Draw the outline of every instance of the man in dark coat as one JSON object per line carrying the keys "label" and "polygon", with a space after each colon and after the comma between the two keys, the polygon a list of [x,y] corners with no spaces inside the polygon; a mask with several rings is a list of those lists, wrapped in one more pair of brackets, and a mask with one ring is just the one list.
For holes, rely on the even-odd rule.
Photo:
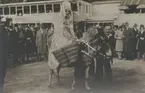
{"label": "man in dark coat", "polygon": [[14,56],[10,58],[12,58],[12,65],[16,65],[16,64],[18,61],[18,50],[17,52],[18,44],[18,35],[16,27],[14,27],[14,30],[11,26],[7,25],[5,27],[6,30],[6,34],[8,38],[7,37],[8,41],[8,51],[10,57],[10,55]]}
{"label": "man in dark coat", "polygon": [[112,26],[107,26],[104,28],[108,31],[105,32],[107,37],[108,37],[108,43],[112,51],[113,54],[115,47],[115,40],[116,42],[115,37],[115,33],[111,27]]}
{"label": "man in dark coat", "polygon": [[18,27],[19,32],[18,30],[18,51],[19,59],[20,63],[23,63],[25,60],[24,61],[25,57],[25,49],[24,51],[25,47],[25,41],[24,30],[21,25]]}
{"label": "man in dark coat", "polygon": [[129,26],[129,25],[126,21],[125,26],[124,37],[123,42],[124,48],[123,46],[124,50],[124,58],[128,60],[132,60],[132,39],[133,35],[132,30]]}
{"label": "man in dark coat", "polygon": [[13,60],[14,65],[16,65],[18,62],[18,49],[17,51],[18,47],[18,28],[15,24],[13,31],[12,29],[10,38],[11,42],[11,46],[12,50]]}
{"label": "man in dark coat", "polygon": [[132,31],[132,36],[133,34],[132,39],[132,52],[134,60],[136,57],[137,59],[137,45],[139,32],[137,28],[137,24],[134,24]]}
{"label": "man in dark coat", "polygon": [[30,26],[26,26],[24,35],[25,39],[25,49],[27,61],[26,59],[27,63],[29,60],[30,55],[31,51],[32,40],[33,34],[29,27]]}
{"label": "man in dark coat", "polygon": [[[101,81],[105,79],[105,80],[110,81],[112,80],[112,74],[111,63],[110,65],[111,60],[110,59],[106,59],[106,58],[98,54],[99,55],[96,55],[97,64],[96,75],[98,80]],[[109,49],[108,39],[104,31],[99,35],[99,36],[98,40],[97,45],[99,44],[98,49],[97,50],[101,53],[105,55],[106,55],[107,50],[109,50]]]}
{"label": "man in dark coat", "polygon": [[3,23],[2,25],[1,18],[0,16],[0,93],[3,93],[3,89],[4,79],[6,70],[6,66],[7,62],[6,64],[7,50],[7,42],[6,39],[7,41],[6,36],[4,25]]}

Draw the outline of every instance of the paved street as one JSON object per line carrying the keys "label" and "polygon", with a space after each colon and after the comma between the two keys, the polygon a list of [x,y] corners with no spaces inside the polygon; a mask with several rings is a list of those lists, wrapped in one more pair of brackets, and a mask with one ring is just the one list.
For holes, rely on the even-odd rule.
{"label": "paved street", "polygon": [[[47,63],[43,62],[38,62],[40,63],[35,63],[23,65],[19,66],[15,68],[8,69],[7,74],[5,81],[5,86],[4,88],[5,92],[3,93],[68,93],[70,90],[70,86],[72,82],[72,80],[73,70],[67,68],[62,70],[60,74],[61,76],[61,80],[60,84],[57,84],[55,78],[53,78],[53,83],[54,83],[52,88],[48,88],[48,70]],[[145,93],[145,62],[136,60],[134,61],[125,61],[113,60],[115,61],[113,67],[113,83],[110,85],[109,86],[105,84],[100,84],[96,82],[95,81],[96,85],[93,86],[93,89],[94,93]]]}

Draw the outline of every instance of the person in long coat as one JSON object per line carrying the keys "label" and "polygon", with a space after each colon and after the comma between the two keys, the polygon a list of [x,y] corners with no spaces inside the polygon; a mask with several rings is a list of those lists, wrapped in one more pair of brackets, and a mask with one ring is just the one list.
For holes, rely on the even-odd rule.
{"label": "person in long coat", "polygon": [[44,29],[42,24],[41,23],[41,27],[39,31],[37,32],[36,37],[36,44],[38,57],[38,61],[41,61],[41,57],[42,55],[46,55],[47,51],[47,33],[46,29]]}
{"label": "person in long coat", "polygon": [[124,34],[123,43],[124,47],[123,45],[124,50],[123,48],[124,52],[124,58],[128,60],[132,60],[132,42],[131,42],[133,34],[132,31],[132,29],[130,28],[128,23],[125,23],[125,31],[122,33]]}
{"label": "person in long coat", "polygon": [[25,49],[27,61],[28,63],[30,55],[31,51],[32,39],[33,34],[28,25],[27,25],[25,29],[25,34],[24,32],[25,40]]}
{"label": "person in long coat", "polygon": [[7,42],[8,44],[6,37],[5,29],[4,25],[1,21],[1,16],[0,18],[0,93],[3,93],[4,77],[5,79],[6,68],[7,60],[6,62],[7,56]]}
{"label": "person in long coat", "polygon": [[18,33],[18,49],[19,59],[22,64],[25,60],[25,49],[24,51],[25,47],[25,41],[24,30],[21,25],[20,27],[19,25],[18,30],[19,30]]}
{"label": "person in long coat", "polygon": [[16,25],[15,25],[13,30],[11,32],[10,41],[11,39],[10,43],[11,42],[12,53],[13,57],[13,61],[14,65],[18,64],[18,49],[17,51],[18,47],[18,29]]}
{"label": "person in long coat", "polygon": [[[140,28],[139,37],[138,35],[139,40],[138,45],[138,59],[140,59],[140,55],[144,55],[145,57],[145,30],[144,25],[141,25]],[[144,59],[145,61],[145,58]]]}
{"label": "person in long coat", "polygon": [[133,34],[132,39],[132,51],[134,59],[137,58],[137,49],[136,49],[138,38],[139,32],[137,26],[137,24],[134,24],[132,31]]}
{"label": "person in long coat", "polygon": [[115,32],[109,25],[108,32],[108,39],[109,41],[108,42],[113,52],[115,48],[115,42],[116,44],[115,40],[115,36],[114,38],[115,34]]}
{"label": "person in long coat", "polygon": [[36,45],[36,30],[35,30],[33,25],[32,24],[30,28],[32,32],[32,41],[31,45],[32,43],[31,48],[31,55],[34,56],[35,55],[37,50]]}
{"label": "person in long coat", "polygon": [[118,31],[117,30],[115,34],[116,42],[115,51],[116,51],[119,59],[122,59],[123,45],[123,36],[124,38],[123,33],[123,29],[125,28],[121,27],[120,27]]}
{"label": "person in long coat", "polygon": [[108,42],[108,37],[107,36],[106,29],[104,29],[102,34],[100,36],[99,34],[98,42],[97,42],[99,45],[98,51],[104,55],[111,57],[108,59],[100,55],[96,55],[97,64],[96,75],[97,80],[101,81],[104,80],[108,81],[112,81],[112,70],[111,66],[112,56],[112,52],[110,46]]}

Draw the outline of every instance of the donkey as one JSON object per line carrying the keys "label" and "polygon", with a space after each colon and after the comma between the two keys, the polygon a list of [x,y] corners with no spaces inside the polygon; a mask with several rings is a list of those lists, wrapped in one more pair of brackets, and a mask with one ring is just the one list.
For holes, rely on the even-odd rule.
{"label": "donkey", "polygon": [[[74,64],[74,76],[73,83],[71,87],[73,90],[75,83],[75,78],[78,77],[82,77],[85,81],[85,85],[86,89],[88,89],[89,91],[90,88],[87,81],[89,69],[88,67],[89,67],[91,60],[92,62],[93,56],[90,55],[92,55],[90,50],[87,49],[89,49],[85,43],[82,43],[82,41],[78,41],[79,45],[78,43],[79,50],[78,51],[78,56],[76,62]],[[52,78],[53,74],[57,79],[58,83],[60,82],[60,76],[59,74],[62,67],[62,64],[58,64],[60,65],[55,69],[57,71],[51,70],[51,72],[49,76],[49,87],[51,87]],[[77,74],[78,73],[80,74]]]}
{"label": "donkey", "polygon": [[[84,41],[83,40],[79,41],[79,50],[78,55],[79,55],[76,62],[75,61],[74,70],[74,75],[73,82],[71,86],[71,87],[73,90],[75,85],[77,82],[75,81],[78,81],[78,78],[82,80],[84,80],[85,87],[88,91],[89,90],[91,89],[88,82],[90,67],[93,61],[95,65],[94,64],[95,71],[96,73],[96,55],[99,54],[99,55],[105,57],[103,58],[107,58],[107,56],[106,56],[108,51],[110,50],[108,48],[106,51],[106,55],[103,54],[99,52],[100,47],[102,47],[100,43],[99,42],[99,38],[96,38],[87,43]],[[59,84],[60,80],[60,76],[59,74],[62,67],[62,64],[60,64],[56,69],[56,74],[54,70],[51,70],[51,73],[49,77],[49,87],[51,87],[52,77],[53,75],[56,76],[56,77],[58,81]]]}

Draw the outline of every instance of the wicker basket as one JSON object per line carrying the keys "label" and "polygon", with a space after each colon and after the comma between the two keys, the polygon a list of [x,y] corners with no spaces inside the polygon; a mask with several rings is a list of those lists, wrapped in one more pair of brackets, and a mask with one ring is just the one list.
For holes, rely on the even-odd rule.
{"label": "wicker basket", "polygon": [[65,46],[64,47],[57,50],[53,52],[54,55],[61,65],[63,67],[69,67],[73,65],[77,60],[79,55],[78,56],[79,52],[79,44],[77,43],[72,43],[72,44]]}

